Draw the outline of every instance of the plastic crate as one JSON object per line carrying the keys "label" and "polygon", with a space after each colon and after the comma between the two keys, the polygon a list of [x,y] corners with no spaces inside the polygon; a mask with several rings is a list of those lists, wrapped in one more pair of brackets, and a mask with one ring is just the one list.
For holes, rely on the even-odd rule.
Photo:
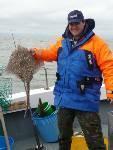
{"label": "plastic crate", "polygon": [[12,79],[10,78],[6,78],[0,77],[0,106],[2,107],[3,111],[7,111],[8,108],[11,102],[12,94]]}
{"label": "plastic crate", "polygon": [[[4,136],[0,136],[0,150],[7,150],[6,142],[5,141],[5,137]],[[10,150],[14,150],[12,149],[14,142],[14,141],[12,137],[9,137],[9,140]]]}

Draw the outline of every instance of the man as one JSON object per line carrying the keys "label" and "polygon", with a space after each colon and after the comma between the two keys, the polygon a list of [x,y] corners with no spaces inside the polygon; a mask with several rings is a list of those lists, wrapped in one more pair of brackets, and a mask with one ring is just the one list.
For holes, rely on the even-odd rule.
{"label": "man", "polygon": [[55,106],[58,107],[58,125],[60,133],[59,138],[59,150],[70,150],[71,144],[71,138],[73,133],[73,129],[72,129],[74,118],[77,117],[85,137],[86,142],[88,146],[89,150],[105,150],[106,148],[103,137],[100,118],[98,113],[99,109],[100,90],[102,83],[102,75],[103,73],[106,90],[107,96],[108,99],[112,100],[113,96],[113,57],[112,53],[105,42],[98,36],[93,32],[95,25],[95,21],[92,19],[85,19],[81,11],[75,10],[68,13],[68,25],[62,37],[58,40],[56,44],[51,46],[50,48],[46,49],[39,50],[38,48],[33,48],[33,55],[35,59],[41,59],[45,61],[57,61],[57,70],[56,77],[57,75],[57,80],[55,84],[54,93],[55,97],[54,102]]}

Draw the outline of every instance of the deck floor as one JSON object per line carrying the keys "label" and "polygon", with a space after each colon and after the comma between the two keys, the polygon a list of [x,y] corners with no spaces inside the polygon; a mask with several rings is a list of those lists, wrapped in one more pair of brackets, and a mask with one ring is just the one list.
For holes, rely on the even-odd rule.
{"label": "deck floor", "polygon": [[[15,142],[14,141],[13,150],[32,150],[35,145],[36,145],[36,141],[34,137],[34,134],[32,126],[31,119],[29,117],[25,119],[24,120],[24,116],[23,118],[25,112],[23,111],[15,113],[9,114],[8,113],[5,117],[6,125],[8,131],[8,135],[13,137]],[[101,104],[100,114],[102,123],[102,129],[104,137],[108,137],[108,117],[107,113],[113,110],[113,106],[108,103],[103,101]],[[43,141],[40,142],[48,149],[46,150],[58,150],[58,143],[46,143]],[[73,126],[74,132],[80,132],[81,130],[80,126],[77,120],[76,118]],[[79,149],[77,150],[81,150],[83,149]]]}
{"label": "deck floor", "polygon": [[[30,150],[31,149],[32,150],[35,146],[35,142],[36,144],[34,137],[30,138],[29,138],[15,142],[14,147],[13,146],[14,150]],[[43,141],[44,148],[45,146],[47,150],[58,150],[58,143],[44,143]]]}
{"label": "deck floor", "polygon": [[[32,150],[36,143],[35,138],[33,137],[24,139],[16,141],[15,140],[14,147],[13,145],[14,150]],[[43,147],[46,147],[47,150],[58,150],[58,143],[57,142],[55,143],[46,143],[40,139],[41,143],[45,146]],[[108,137],[108,129],[107,125],[102,125],[102,128],[104,137]],[[76,140],[75,138],[73,141],[73,146],[74,148],[74,143],[76,143],[75,139]],[[77,128],[78,133],[80,131],[82,130],[79,128]],[[80,149],[76,149],[78,150],[82,150],[81,147]],[[88,148],[84,149],[84,150],[88,150],[86,149]],[[74,150],[73,147],[72,150]]]}
{"label": "deck floor", "polygon": [[[16,142],[14,146],[14,150],[21,150],[19,149],[24,150],[33,150],[34,144],[34,138],[30,138],[28,139]],[[73,138],[72,146],[71,150],[76,150],[74,149],[79,150],[88,150],[88,149],[84,140],[85,139],[82,139],[78,138],[80,139],[76,138],[74,140]],[[58,143],[50,143],[52,144],[48,143],[43,143],[43,144],[46,149],[43,150],[58,150]],[[105,142],[108,147],[108,141],[109,140],[105,139]],[[85,147],[84,148],[84,149],[81,148]]]}

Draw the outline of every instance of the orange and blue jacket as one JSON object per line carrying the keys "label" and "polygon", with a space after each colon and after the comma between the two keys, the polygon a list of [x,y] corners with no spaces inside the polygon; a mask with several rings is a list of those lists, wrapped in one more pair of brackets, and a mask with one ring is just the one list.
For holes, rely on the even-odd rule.
{"label": "orange and blue jacket", "polygon": [[[85,53],[89,52],[93,55],[95,63],[98,69],[96,70],[94,78],[95,76],[96,78],[96,72],[99,72],[100,70],[100,74],[97,74],[97,76],[101,77],[101,72],[103,77],[106,89],[107,98],[113,98],[113,54],[106,43],[97,35],[93,33],[92,29],[94,28],[94,23],[92,28],[91,26],[91,22],[94,22],[94,20],[88,19],[86,21],[87,26],[87,30],[81,39],[76,43],[79,45],[74,47],[76,48],[73,48],[74,53],[68,53],[66,56],[66,60],[60,62],[60,57],[62,60],[64,59],[62,55],[66,53],[63,53],[67,48],[65,43],[68,41],[70,44],[70,35],[69,30],[66,29],[64,36],[58,39],[56,43],[57,44],[52,45],[48,48],[42,49],[41,52],[38,48],[34,48],[35,52],[34,58],[35,57],[38,61],[38,59],[42,59],[44,61],[57,61],[58,63],[59,64],[65,64],[64,67],[64,69],[67,65],[68,67],[68,70],[66,71],[69,71],[69,67],[71,67],[73,58],[72,60],[71,54],[72,55],[79,58],[84,55],[79,53],[76,55],[75,53],[82,51],[86,52]],[[77,66],[78,68],[79,66],[80,65],[76,66],[76,61],[74,62],[76,67],[75,66],[75,70]],[[89,73],[89,76],[87,77],[92,77],[94,76]],[[86,68],[85,72],[82,72],[82,74],[86,74],[84,73],[88,70]],[[61,52],[59,54],[59,50],[60,48]],[[70,66],[68,66],[68,62],[70,63]],[[72,74],[73,71],[71,72],[72,71],[68,72]],[[84,65],[84,67],[85,67],[87,68],[88,67]],[[61,67],[58,65],[59,69]],[[88,39],[87,35],[88,36],[90,37]],[[62,71],[59,72],[62,74]],[[97,88],[97,90],[101,90],[99,89]],[[60,91],[61,93],[64,91]],[[91,33],[91,36],[88,35],[90,35]],[[80,76],[79,74],[78,76]],[[84,76],[86,75],[82,75]],[[57,82],[59,82],[58,80]],[[83,95],[82,97],[84,97]],[[86,60],[87,62],[87,59]],[[59,84],[60,86],[60,83]]]}

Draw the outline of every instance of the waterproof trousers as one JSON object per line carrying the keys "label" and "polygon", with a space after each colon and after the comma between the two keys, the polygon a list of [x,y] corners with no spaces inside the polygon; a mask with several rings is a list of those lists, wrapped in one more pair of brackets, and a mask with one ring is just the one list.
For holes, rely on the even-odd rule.
{"label": "waterproof trousers", "polygon": [[73,131],[73,125],[74,119],[76,116],[78,120],[82,130],[83,131],[86,142],[89,149],[90,150],[106,150],[106,147],[104,143],[104,140],[101,127],[101,121],[98,113],[96,112],[90,112],[77,110],[73,109],[63,108],[59,108],[58,115],[58,125],[60,133],[59,138],[59,150],[71,150],[71,146]]}

